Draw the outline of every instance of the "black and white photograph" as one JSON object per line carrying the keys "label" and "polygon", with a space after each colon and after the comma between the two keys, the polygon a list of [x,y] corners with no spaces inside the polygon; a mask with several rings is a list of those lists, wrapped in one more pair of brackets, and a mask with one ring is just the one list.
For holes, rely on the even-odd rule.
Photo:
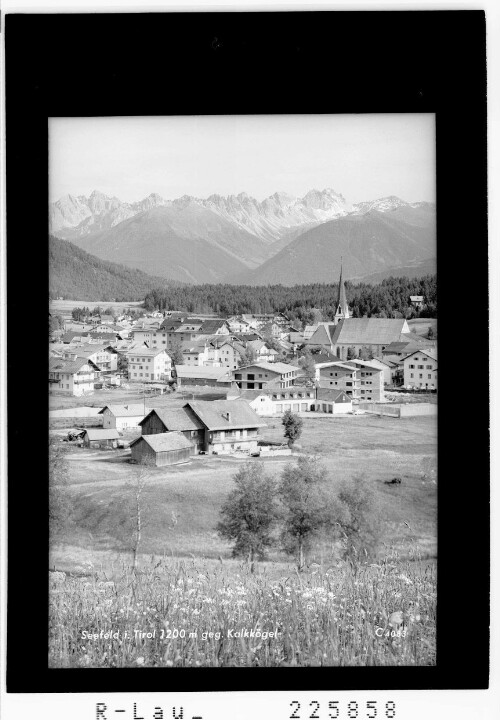
{"label": "black and white photograph", "polygon": [[[151,9],[7,13],[5,43],[6,232],[0,325],[6,341],[0,427],[5,437],[0,463],[5,479],[2,568],[7,575],[5,625],[6,693],[0,697],[5,717],[101,718],[123,713],[132,720],[249,718],[443,718],[451,701],[457,720],[471,716],[488,698],[469,706],[460,688],[480,694],[490,683],[489,533],[488,228],[485,20],[483,11],[291,11],[159,10]],[[443,363],[438,385],[438,339]]]}
{"label": "black and white photograph", "polygon": [[436,658],[438,337],[436,271],[435,118],[433,114],[51,118],[49,122],[49,425],[50,545],[49,666],[54,668],[191,667],[430,666]]}

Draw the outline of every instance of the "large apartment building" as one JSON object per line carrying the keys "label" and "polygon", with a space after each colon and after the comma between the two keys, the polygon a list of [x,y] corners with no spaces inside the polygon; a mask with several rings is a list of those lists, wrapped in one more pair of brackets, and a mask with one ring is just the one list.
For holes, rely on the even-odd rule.
{"label": "large apartment building", "polygon": [[245,366],[232,371],[232,377],[240,389],[261,389],[269,385],[281,388],[291,387],[296,379],[299,368],[288,364],[279,362],[275,363],[261,362]]}

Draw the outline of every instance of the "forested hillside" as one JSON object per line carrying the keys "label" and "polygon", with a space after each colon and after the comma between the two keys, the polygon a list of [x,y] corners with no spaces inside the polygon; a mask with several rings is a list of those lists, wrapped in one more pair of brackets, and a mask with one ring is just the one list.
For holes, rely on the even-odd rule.
{"label": "forested hillside", "polygon": [[[153,290],[145,296],[146,309],[181,310],[192,313],[216,313],[226,316],[234,314],[283,312],[292,320],[296,319],[308,323],[319,319],[328,320],[334,317],[339,284],[321,284],[287,286],[273,285],[255,287],[251,286],[222,284],[214,285],[210,284],[173,287]],[[345,283],[348,302],[354,317],[414,317],[420,315],[426,317],[437,317],[436,275],[429,275],[421,278],[398,277],[385,279],[378,285]],[[427,307],[419,313],[410,303],[410,295],[423,295]]]}
{"label": "forested hillside", "polygon": [[112,301],[129,301],[140,300],[153,288],[160,288],[166,286],[166,281],[162,278],[150,276],[136,269],[132,269],[116,263],[102,260],[82,250],[70,242],[50,236],[49,241],[49,297],[54,298]]}

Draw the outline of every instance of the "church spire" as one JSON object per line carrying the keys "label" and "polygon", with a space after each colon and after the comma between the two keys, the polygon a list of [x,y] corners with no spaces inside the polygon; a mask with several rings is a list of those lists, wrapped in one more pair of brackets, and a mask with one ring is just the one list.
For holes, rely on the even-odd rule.
{"label": "church spire", "polygon": [[336,306],[335,321],[335,325],[342,319],[349,318],[350,315],[346,297],[345,287],[344,285],[342,263],[342,256],[341,259],[341,264],[339,284],[338,297]]}

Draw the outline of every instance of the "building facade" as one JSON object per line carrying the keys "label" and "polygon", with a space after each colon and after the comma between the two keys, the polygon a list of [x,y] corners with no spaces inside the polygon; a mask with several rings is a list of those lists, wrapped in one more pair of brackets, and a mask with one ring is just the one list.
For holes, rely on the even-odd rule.
{"label": "building facade", "polygon": [[295,366],[284,363],[274,363],[260,362],[238,368],[231,373],[232,377],[240,389],[262,389],[271,382],[281,388],[291,387],[298,374],[299,368]]}
{"label": "building facade", "polygon": [[172,377],[172,364],[171,359],[167,352],[163,349],[145,348],[139,348],[126,353],[128,364],[128,377],[130,382],[169,382]]}
{"label": "building facade", "polygon": [[421,389],[436,390],[438,386],[437,375],[437,357],[436,353],[430,350],[424,351],[416,351],[404,358],[401,362],[403,366],[403,385],[409,388],[413,387]]}

